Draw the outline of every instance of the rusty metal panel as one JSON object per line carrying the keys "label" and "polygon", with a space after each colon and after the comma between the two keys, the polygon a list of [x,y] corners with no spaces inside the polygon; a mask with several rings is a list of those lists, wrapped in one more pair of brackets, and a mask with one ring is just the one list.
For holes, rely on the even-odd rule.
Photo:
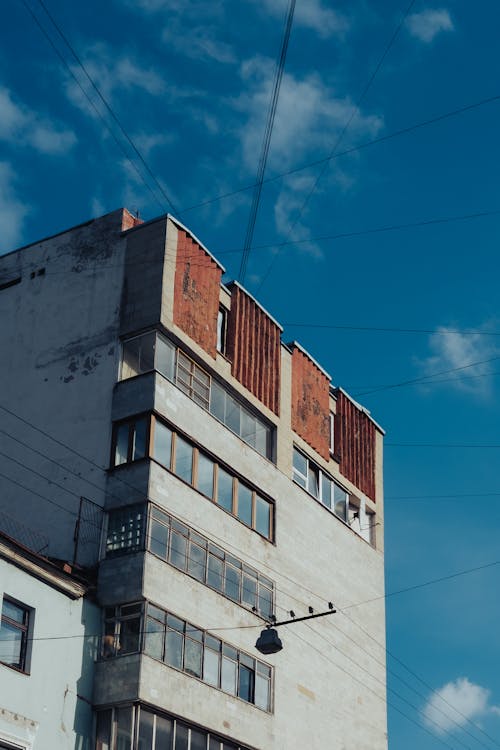
{"label": "rusty metal panel", "polygon": [[276,414],[279,414],[281,363],[281,332],[279,327],[266,313],[240,286],[234,285],[231,289],[231,308],[228,314],[226,353],[231,363],[233,376],[267,407]]}
{"label": "rusty metal panel", "polygon": [[294,348],[292,354],[292,429],[324,458],[329,460],[329,379],[319,368],[314,361],[310,358],[300,348]]}
{"label": "rusty metal panel", "polygon": [[376,429],[371,419],[340,391],[337,402],[336,435],[336,443],[335,448],[340,460],[340,472],[366,495],[375,502],[375,449]]}
{"label": "rusty metal panel", "polygon": [[222,271],[207,252],[183,230],[178,229],[178,238],[174,288],[174,323],[178,326],[210,355],[215,358],[216,354],[217,334],[217,319],[219,307],[219,296]]}

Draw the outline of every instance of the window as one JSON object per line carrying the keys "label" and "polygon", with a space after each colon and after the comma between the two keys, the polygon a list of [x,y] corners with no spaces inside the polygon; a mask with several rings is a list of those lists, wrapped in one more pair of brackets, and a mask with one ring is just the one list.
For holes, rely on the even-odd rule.
{"label": "window", "polygon": [[145,509],[144,505],[133,505],[110,512],[108,516],[108,525],[106,539],[106,557],[122,554],[125,552],[133,552],[142,549],[144,536],[144,513]]}
{"label": "window", "polygon": [[329,419],[329,451],[332,456],[335,454],[335,416],[333,412],[330,412]]}
{"label": "window", "polygon": [[[271,711],[271,689],[272,671],[271,667],[235,648],[188,622],[150,603],[145,604],[144,612],[142,603],[106,608],[102,655],[106,658],[142,651],[151,657],[266,711]],[[144,631],[144,642],[140,640],[141,626]]]}
{"label": "window", "polygon": [[0,662],[25,673],[29,673],[31,650],[30,632],[32,631],[34,610],[8,597],[3,597],[0,630]]}
{"label": "window", "polygon": [[140,705],[117,707],[98,711],[96,724],[97,728],[97,750],[147,750],[249,750],[235,741],[229,741],[205,729],[191,725],[172,716],[153,711]]}
{"label": "window", "polygon": [[[174,431],[156,416],[146,415],[115,423],[113,431],[113,448],[112,452],[113,466],[117,466],[135,461],[149,455],[169,471],[191,486],[249,527],[268,539],[273,538],[273,503],[261,496],[255,488],[244,482],[192,443],[188,439]],[[152,428],[152,437],[150,442],[150,428]]]}
{"label": "window", "polygon": [[112,607],[106,607],[104,613],[105,619],[101,653],[104,659],[138,652],[141,647],[142,602]]}
{"label": "window", "polygon": [[221,306],[218,311],[217,326],[217,337],[216,348],[220,353],[225,354],[226,352],[226,343],[227,321],[227,309]]}
{"label": "window", "polygon": [[119,423],[114,431],[113,448],[113,465],[116,466],[138,460],[146,456],[149,448],[149,417],[143,416]]}
{"label": "window", "polygon": [[[231,395],[200,366],[158,332],[151,331],[127,340],[123,343],[120,376],[122,380],[155,370],[173,382],[186,394],[262,455],[272,460],[273,448],[273,428],[241,404],[238,399]],[[225,350],[226,312],[222,307],[219,313],[217,335],[217,347],[223,354]]]}
{"label": "window", "polygon": [[274,599],[274,583],[270,580],[225,551],[186,525],[178,521],[156,506],[151,506],[149,526],[148,547],[149,551],[206,585],[212,588],[248,609],[258,612],[262,617],[269,619],[273,613]]}
{"label": "window", "polygon": [[327,474],[301,452],[295,448],[293,450],[293,480],[307,491],[336,515],[344,521],[347,521],[347,513],[349,506],[349,494]]}

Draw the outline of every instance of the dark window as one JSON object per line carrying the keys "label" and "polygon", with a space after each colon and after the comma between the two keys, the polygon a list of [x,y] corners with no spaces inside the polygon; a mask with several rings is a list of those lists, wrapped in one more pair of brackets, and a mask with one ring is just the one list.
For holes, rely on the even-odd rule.
{"label": "dark window", "polygon": [[29,644],[29,631],[32,624],[33,613],[32,609],[14,600],[3,597],[0,630],[0,662],[23,672],[29,672],[30,651]]}
{"label": "dark window", "polygon": [[108,525],[106,541],[106,557],[137,551],[143,548],[144,536],[144,526],[146,505],[135,505],[110,511],[108,515]]}

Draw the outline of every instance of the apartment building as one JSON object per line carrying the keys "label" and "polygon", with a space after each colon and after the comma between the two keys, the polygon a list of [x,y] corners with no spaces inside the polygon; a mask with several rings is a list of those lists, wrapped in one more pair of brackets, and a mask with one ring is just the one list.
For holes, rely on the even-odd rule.
{"label": "apartment building", "polygon": [[[285,343],[281,324],[238,283],[222,284],[224,268],[186,227],[169,215],[143,224],[122,209],[0,258],[0,336],[7,359],[2,369],[0,406],[6,450],[0,454],[1,507],[49,536],[49,556],[96,569],[102,633],[92,696],[96,750],[250,750],[324,748],[384,750],[387,746],[384,655],[383,480],[383,431],[369,413],[346,393],[298,342]],[[277,654],[263,655],[254,646],[265,623],[331,610],[337,613],[277,628],[285,648]]]}

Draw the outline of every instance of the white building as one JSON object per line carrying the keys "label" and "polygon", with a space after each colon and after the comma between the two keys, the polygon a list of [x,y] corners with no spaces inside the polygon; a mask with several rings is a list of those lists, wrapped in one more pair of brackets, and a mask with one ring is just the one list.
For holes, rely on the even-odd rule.
{"label": "white building", "polygon": [[72,574],[68,565],[65,570],[0,531],[0,749],[27,750],[49,748],[53,750],[89,750],[92,746],[92,708],[91,704],[94,662],[97,650],[100,623],[99,608],[84,598],[89,586],[84,580]]}
{"label": "white building", "polygon": [[[93,699],[98,750],[202,750],[336,748],[346,750],[386,750],[382,447],[383,432],[367,412],[350,398],[297,342],[285,346],[280,325],[238,284],[222,285],[223,268],[185,227],[168,216],[141,225],[127,211],[118,211],[0,258],[0,306],[2,350],[10,353],[2,378],[2,415],[10,435],[9,459],[0,458],[0,471],[6,474],[0,505],[24,516],[50,537],[50,555],[69,560],[75,556],[74,529],[78,518],[78,563],[93,564],[97,557],[97,518],[82,514],[81,495],[106,512],[96,595],[102,608],[103,645],[96,665]],[[278,654],[263,657],[253,646],[265,621],[326,611],[332,602],[338,613],[278,629],[285,648]],[[49,491],[40,476],[49,478],[51,503],[42,499]]]}

